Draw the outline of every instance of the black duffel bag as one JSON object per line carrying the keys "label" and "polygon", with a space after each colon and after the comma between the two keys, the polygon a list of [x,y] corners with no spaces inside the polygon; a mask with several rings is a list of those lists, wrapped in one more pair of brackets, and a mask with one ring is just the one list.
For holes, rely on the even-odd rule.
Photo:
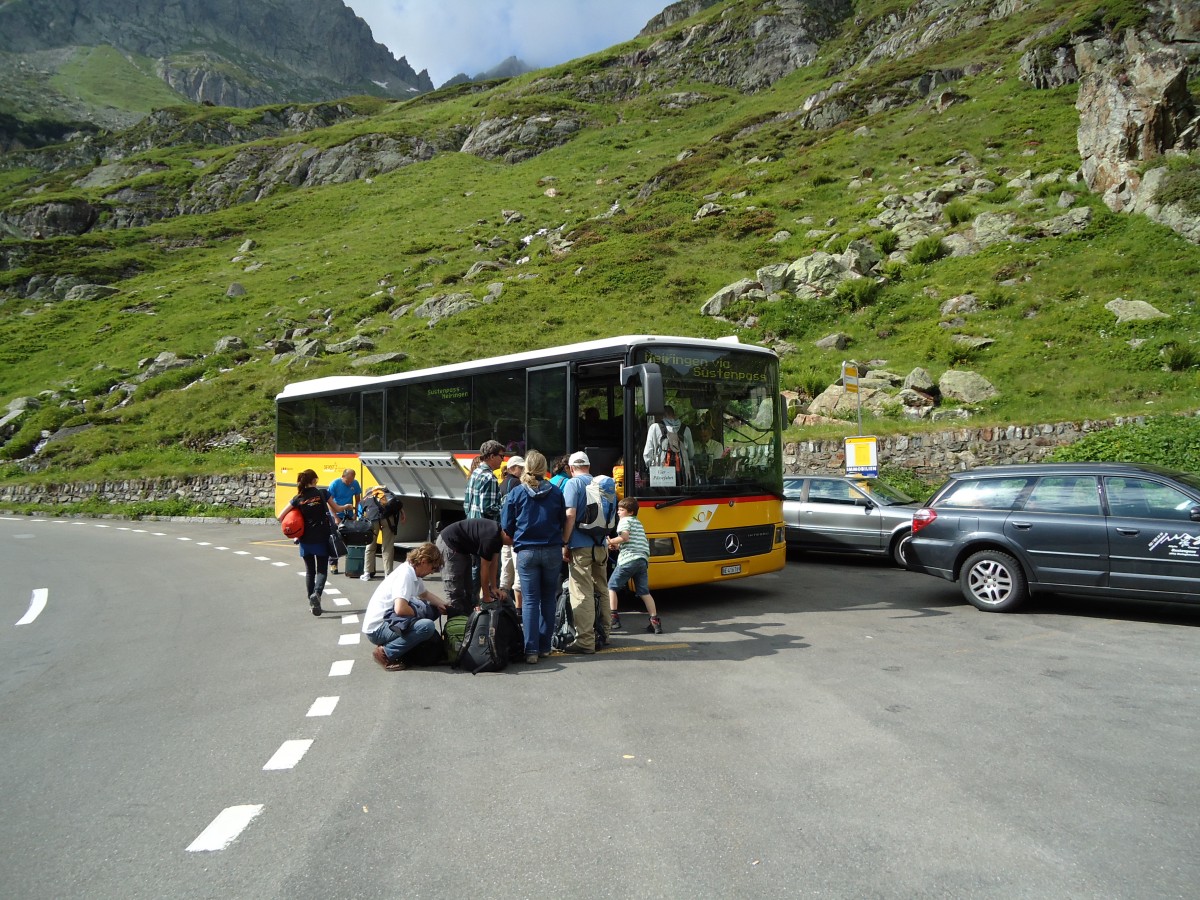
{"label": "black duffel bag", "polygon": [[364,520],[350,520],[343,523],[338,530],[346,546],[365,546],[373,540],[374,534],[373,524]]}

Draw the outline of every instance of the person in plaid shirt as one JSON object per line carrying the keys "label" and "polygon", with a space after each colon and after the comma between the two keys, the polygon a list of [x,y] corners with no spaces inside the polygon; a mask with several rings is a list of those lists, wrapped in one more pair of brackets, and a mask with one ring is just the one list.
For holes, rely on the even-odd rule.
{"label": "person in plaid shirt", "polygon": [[[488,439],[480,448],[478,465],[471,473],[465,489],[464,502],[464,514],[467,519],[484,518],[499,522],[502,497],[499,483],[493,471],[503,461],[504,447],[497,441]],[[480,594],[480,580],[479,557],[472,557],[471,577],[472,583],[472,605],[477,601]]]}
{"label": "person in plaid shirt", "polygon": [[487,518],[498,522],[500,518],[501,490],[493,471],[503,459],[503,445],[494,440],[490,440],[481,445],[478,465],[472,472],[466,486],[464,501],[464,510],[465,518]]}

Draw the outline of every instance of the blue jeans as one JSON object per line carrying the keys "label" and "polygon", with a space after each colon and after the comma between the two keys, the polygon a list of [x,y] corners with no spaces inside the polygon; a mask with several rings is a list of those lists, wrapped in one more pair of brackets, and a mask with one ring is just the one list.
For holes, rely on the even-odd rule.
{"label": "blue jeans", "polygon": [[401,633],[394,631],[385,623],[366,636],[373,644],[383,646],[389,661],[396,662],[418,645],[437,636],[437,627],[435,621],[428,619],[421,619],[414,622],[407,632]]}
{"label": "blue jeans", "polygon": [[517,555],[517,565],[523,593],[522,616],[525,655],[545,655],[550,653],[555,622],[557,593],[560,584],[561,546],[522,546]]}
{"label": "blue jeans", "polygon": [[635,594],[639,597],[644,597],[650,593],[648,582],[648,560],[644,558],[639,558],[625,564],[618,564],[607,582],[609,590],[620,592],[631,578],[635,581]]}

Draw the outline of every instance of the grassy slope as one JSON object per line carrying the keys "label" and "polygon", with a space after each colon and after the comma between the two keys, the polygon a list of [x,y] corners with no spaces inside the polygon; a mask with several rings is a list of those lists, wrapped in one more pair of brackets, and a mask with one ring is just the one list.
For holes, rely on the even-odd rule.
{"label": "grassy slope", "polygon": [[[253,347],[302,325],[330,343],[361,332],[384,350],[404,350],[411,368],[629,331],[720,336],[734,327],[697,314],[712,292],[766,264],[790,261],[822,247],[831,234],[874,233],[868,222],[882,196],[937,186],[958,171],[956,158],[968,152],[998,185],[1029,169],[1036,175],[1076,169],[1074,88],[1037,92],[1016,80],[1015,42],[1061,4],[1046,4],[920,57],[860,75],[869,84],[937,67],[984,61],[984,72],[953,86],[970,99],[938,115],[921,102],[817,134],[783,121],[737,139],[742,126],[794,108],[833,79],[822,62],[753,97],[706,85],[686,85],[712,99],[687,111],[667,111],[654,94],[614,107],[529,92],[541,76],[526,76],[485,93],[426,98],[304,138],[323,147],[372,131],[412,134],[501,113],[570,105],[595,124],[561,147],[514,166],[453,153],[371,181],[289,192],[204,217],[179,218],[150,228],[45,242],[43,259],[29,270],[1,273],[9,282],[56,269],[104,279],[132,271],[117,298],[39,306],[15,297],[0,305],[0,400],[67,385],[89,406],[83,415],[49,406],[5,450],[63,423],[100,425],[47,448],[44,458],[76,476],[265,467],[272,434],[272,398],[285,381],[347,371],[347,356],[330,356],[289,367],[270,364],[266,350],[207,361],[144,384],[123,409],[107,388],[138,373],[137,362],[167,349],[184,356],[210,353],[217,338],[235,333]],[[889,370],[975,368],[1003,392],[976,414],[979,422],[1029,422],[1194,408],[1200,373],[1162,371],[1161,348],[1199,335],[1194,293],[1200,249],[1141,218],[1110,215],[1095,197],[1080,196],[1097,214],[1084,237],[1001,245],[976,256],[899,269],[874,302],[856,312],[834,299],[759,305],[759,326],[740,330],[746,340],[780,337],[800,348],[784,358],[785,387],[832,382],[844,353],[815,350],[811,342],[837,329],[850,334],[855,358],[885,360]],[[393,320],[387,311],[444,291],[482,293],[489,280],[505,281],[503,299],[430,328],[410,315]],[[537,229],[561,227],[577,241],[571,252],[557,259],[540,238],[529,245],[530,262],[470,285],[459,280],[475,260],[518,255],[517,240]],[[986,302],[964,330],[996,339],[988,349],[965,354],[938,325],[941,302],[969,290]],[[1147,300],[1173,318],[1118,327],[1103,305],[1115,297]],[[1027,222],[1057,215],[1055,187],[1041,212],[996,197],[971,200],[972,211],[1014,211]],[[235,430],[255,440],[257,453],[199,453],[204,441]],[[173,169],[142,180],[183,177],[197,152],[150,153]],[[246,236],[258,241],[256,273],[231,260]],[[694,223],[693,212],[715,191],[727,215]],[[658,175],[665,185],[644,202],[637,189]],[[498,235],[511,243],[500,252],[473,249]],[[524,221],[505,227],[500,210],[519,209]],[[224,297],[232,280],[248,288],[245,298]],[[909,422],[873,424],[881,432],[913,429]],[[616,202],[626,211],[609,219],[592,219]],[[56,180],[65,193],[81,194],[65,173]],[[781,228],[793,234],[783,245],[767,240]],[[120,311],[150,303],[155,315]],[[869,171],[871,177],[852,191],[847,182]],[[868,139],[852,134],[863,123],[872,130]]]}

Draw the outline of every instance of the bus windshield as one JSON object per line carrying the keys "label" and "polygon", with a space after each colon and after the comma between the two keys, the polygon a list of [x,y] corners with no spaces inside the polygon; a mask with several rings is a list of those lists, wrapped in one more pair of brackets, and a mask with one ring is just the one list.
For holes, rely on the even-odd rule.
{"label": "bus windshield", "polygon": [[664,416],[646,416],[644,393],[639,387],[635,393],[634,421],[634,485],[638,496],[685,499],[690,497],[769,494],[782,497],[781,435],[783,411],[777,390],[777,360],[774,356],[746,351],[734,345],[719,349],[655,345],[639,349],[634,362],[657,364],[661,370],[666,407]]}

